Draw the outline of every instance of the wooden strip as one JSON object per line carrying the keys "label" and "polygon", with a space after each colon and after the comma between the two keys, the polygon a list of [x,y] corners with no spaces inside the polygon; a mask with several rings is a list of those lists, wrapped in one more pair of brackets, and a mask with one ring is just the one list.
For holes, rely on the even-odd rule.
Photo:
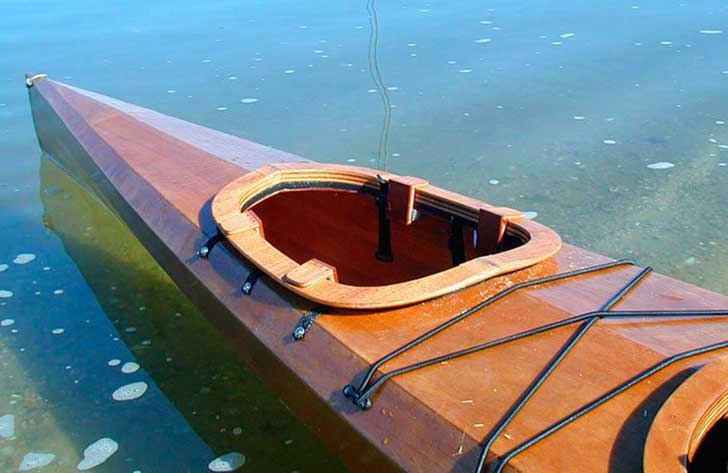
{"label": "wooden strip", "polygon": [[477,239],[476,250],[479,255],[490,255],[496,253],[503,238],[506,227],[506,221],[503,216],[492,212],[487,209],[479,209],[479,216],[477,230]]}
{"label": "wooden strip", "polygon": [[247,212],[240,213],[240,212],[228,214],[216,223],[224,235],[229,236],[234,234],[253,230],[262,235],[262,225],[258,217],[251,211],[245,211]]}
{"label": "wooden strip", "polygon": [[411,224],[413,220],[413,213],[416,191],[428,185],[428,182],[419,178],[408,176],[393,176],[388,181],[388,198],[390,219],[403,222],[407,225]]}
{"label": "wooden strip", "polygon": [[331,266],[317,259],[312,259],[290,271],[284,277],[285,281],[295,286],[303,288],[307,288],[326,280],[336,281],[336,270]]}

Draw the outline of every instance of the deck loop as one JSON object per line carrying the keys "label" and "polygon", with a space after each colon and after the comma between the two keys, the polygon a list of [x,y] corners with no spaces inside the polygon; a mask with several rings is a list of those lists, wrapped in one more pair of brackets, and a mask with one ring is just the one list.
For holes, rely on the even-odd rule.
{"label": "deck loop", "polygon": [[323,306],[320,306],[310,310],[304,314],[293,331],[292,334],[294,341],[299,341],[303,340],[316,319],[321,316],[324,308]]}
{"label": "deck loop", "polygon": [[36,82],[47,78],[47,74],[39,73],[41,74],[36,74],[25,79],[27,89],[28,88],[30,88],[34,86]]}
{"label": "deck loop", "polygon": [[245,295],[251,295],[252,291],[255,284],[261,275],[263,274],[261,270],[256,267],[254,267],[250,272],[241,288],[242,293]]}
{"label": "deck loop", "polygon": [[198,250],[197,254],[200,258],[207,259],[211,250],[221,241],[225,238],[223,234],[218,231],[213,237],[209,238],[205,244]]}

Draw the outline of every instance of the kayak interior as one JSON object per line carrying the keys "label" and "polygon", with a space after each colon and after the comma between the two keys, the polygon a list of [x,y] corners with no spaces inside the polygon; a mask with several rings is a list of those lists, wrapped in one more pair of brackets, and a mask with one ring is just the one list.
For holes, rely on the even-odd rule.
{"label": "kayak interior", "polygon": [[551,257],[562,245],[554,230],[525,218],[518,210],[495,206],[432,186],[425,180],[360,167],[311,163],[302,164],[272,163],[249,173],[225,186],[213,199],[212,212],[221,233],[243,256],[284,286],[317,303],[333,307],[364,309],[402,306],[444,295],[490,278],[530,266]]}

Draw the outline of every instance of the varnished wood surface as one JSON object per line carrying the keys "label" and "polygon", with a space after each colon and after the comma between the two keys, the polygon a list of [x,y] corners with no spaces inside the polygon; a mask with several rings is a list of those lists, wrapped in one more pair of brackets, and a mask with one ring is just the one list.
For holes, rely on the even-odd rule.
{"label": "varnished wood surface", "polygon": [[661,408],[650,429],[645,446],[644,473],[688,473],[688,463],[694,456],[702,441],[711,428],[728,414],[728,358],[708,364],[695,373],[675,391]]}
{"label": "varnished wood surface", "polygon": [[[565,328],[405,375],[387,382],[368,412],[357,411],[341,393],[342,386],[360,377],[369,364],[418,335],[489,296],[518,282],[596,264],[607,259],[566,244],[557,255],[533,267],[488,281],[446,297],[396,310],[361,313],[331,312],[318,318],[304,341],[293,343],[290,333],[310,304],[264,278],[247,298],[238,291],[249,270],[224,246],[215,247],[207,261],[194,256],[198,247],[217,230],[209,209],[211,198],[226,184],[267,162],[294,161],[302,159],[96,95],[90,95],[49,80],[40,80],[29,91],[41,147],[79,176],[114,207],[176,281],[219,327],[239,344],[241,353],[283,397],[355,470],[401,468],[410,471],[472,471],[484,437],[574,330]],[[668,355],[728,338],[728,323],[722,320],[654,322],[599,321],[492,447],[494,455],[501,454],[568,413]],[[681,362],[631,389],[516,458],[509,465],[512,472],[639,472],[642,468],[643,444],[657,410],[682,381],[686,369],[706,363],[720,353]],[[622,268],[517,292],[382,367],[384,371],[598,308],[639,270],[635,268]],[[728,307],[728,298],[660,275],[651,275],[617,307],[621,309],[691,309]],[[241,169],[239,155],[254,165]]]}
{"label": "varnished wood surface", "polygon": [[[493,277],[525,268],[553,256],[561,247],[560,237],[550,228],[527,219],[518,211],[493,205],[446,191],[417,178],[405,177],[361,167],[312,163],[271,163],[231,182],[216,194],[212,202],[212,215],[229,241],[242,255],[285,287],[310,300],[326,306],[348,309],[385,309],[416,303],[453,292]],[[258,219],[263,214],[256,214],[257,205],[268,208],[269,218],[261,217],[263,227],[286,225],[294,246],[301,249],[318,244],[316,257],[338,270],[343,278],[351,265],[373,274],[368,285],[353,285],[328,276],[311,279],[307,285],[297,284],[287,275],[299,272],[296,261],[289,252],[291,244],[282,245],[285,235],[276,242],[265,237],[258,227],[230,227],[230,221],[241,221],[240,213],[247,214],[242,220]],[[392,233],[394,241],[404,236],[410,240],[405,252],[406,263],[414,262],[425,271],[407,273],[398,283],[387,282],[391,273],[400,274],[414,266],[400,262],[401,252],[397,252],[393,262],[382,266],[374,259],[378,221],[372,218],[375,200],[332,188],[333,184],[378,189],[380,179],[393,185],[393,192],[388,193],[390,220],[398,229]],[[449,220],[435,215],[426,215],[432,220],[441,220],[441,227],[429,235],[421,224],[411,219],[416,203],[426,203],[428,207],[468,221],[477,231],[477,244],[473,251],[477,256],[456,266],[439,264],[437,255],[448,254]],[[319,198],[313,203],[305,198],[312,193],[300,189],[282,190],[281,187],[303,183],[315,189]],[[506,232],[522,242],[514,248],[497,251]],[[285,205],[275,205],[286,198],[285,194],[291,194],[295,207],[285,212]],[[345,241],[343,258],[337,258],[336,249],[342,246],[337,240]],[[438,245],[425,246],[436,236],[442,237]],[[356,251],[356,247],[368,242],[364,253]],[[272,193],[258,204],[258,195]],[[320,245],[323,238],[329,240],[325,246]],[[425,215],[425,209],[419,208],[420,215]],[[352,230],[360,230],[357,235],[351,234]]]}

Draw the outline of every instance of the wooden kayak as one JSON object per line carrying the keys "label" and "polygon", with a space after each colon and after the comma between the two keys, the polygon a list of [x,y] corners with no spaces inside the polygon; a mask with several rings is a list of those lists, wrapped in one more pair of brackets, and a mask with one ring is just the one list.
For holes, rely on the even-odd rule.
{"label": "wooden kayak", "polygon": [[470,199],[436,187],[420,179],[354,167],[321,164],[29,73],[26,78],[39,145],[50,157],[115,210],[177,284],[304,421],[354,470],[463,471],[686,472],[698,465],[725,465],[725,454],[716,441],[728,411],[728,301],[726,297],[652,272],[630,261],[614,261],[562,242],[556,233],[513,210]]}

